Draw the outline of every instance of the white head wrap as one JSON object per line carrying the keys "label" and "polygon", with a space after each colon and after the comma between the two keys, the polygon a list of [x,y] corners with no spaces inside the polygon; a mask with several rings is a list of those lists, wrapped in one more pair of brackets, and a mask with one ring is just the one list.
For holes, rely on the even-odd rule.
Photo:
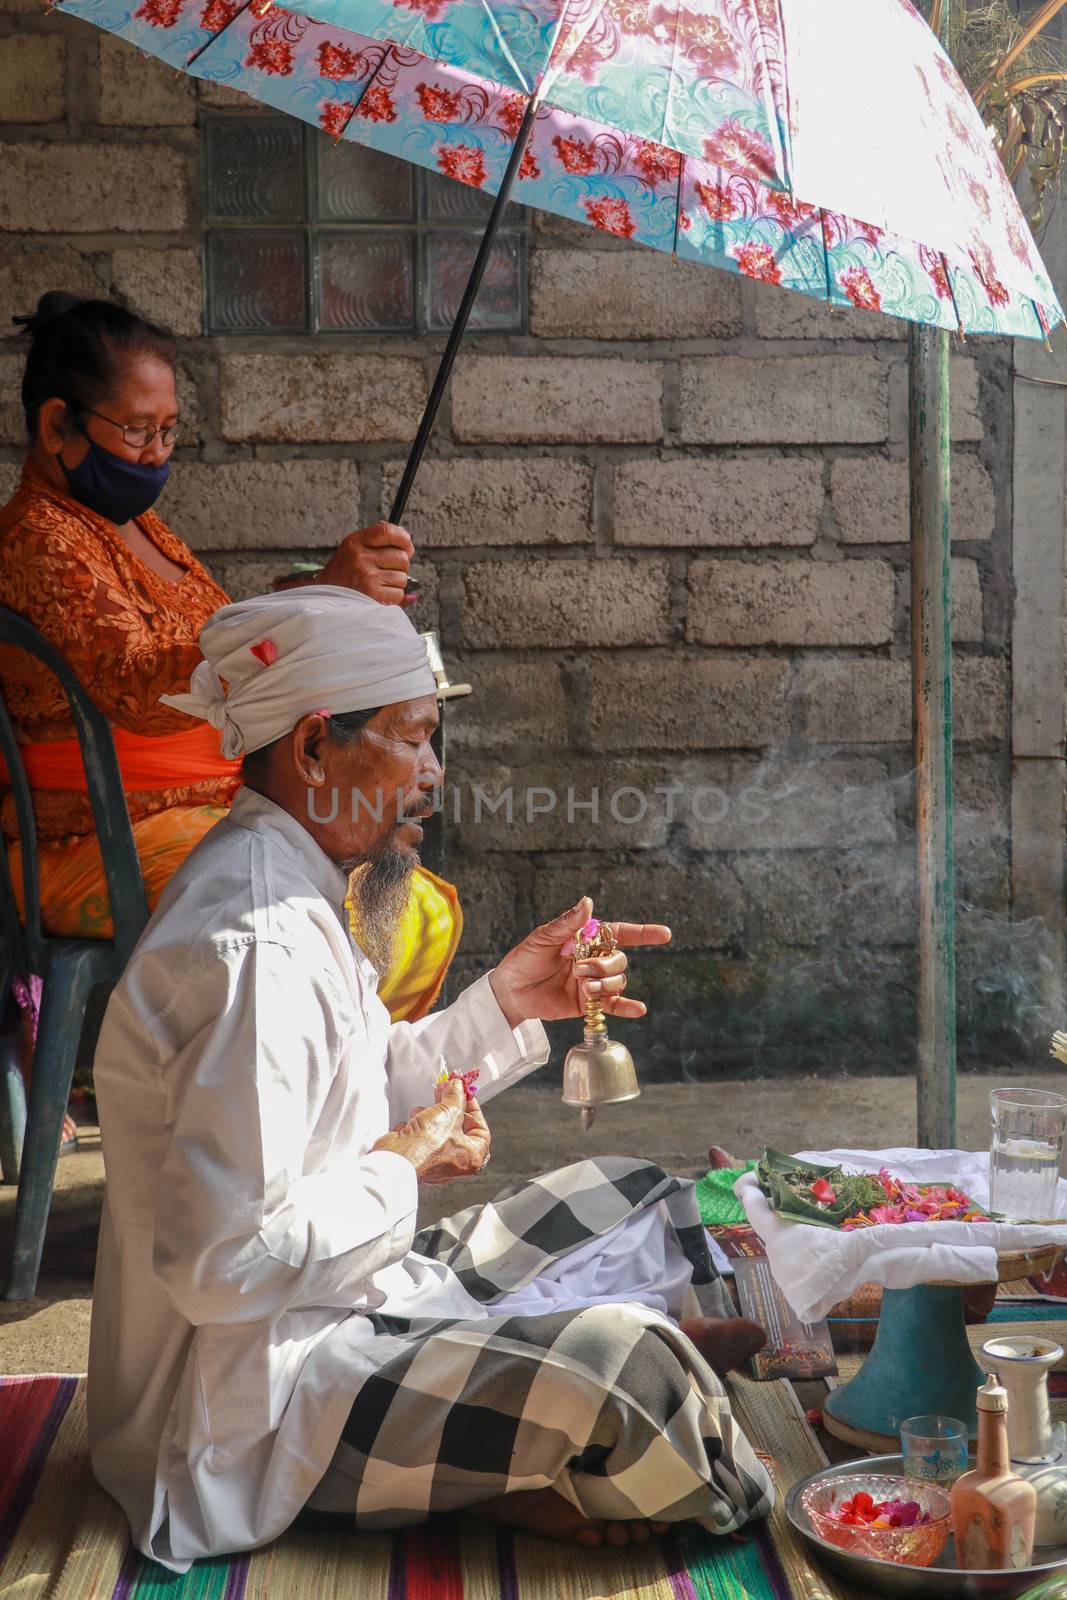
{"label": "white head wrap", "polygon": [[221,608],[204,624],[198,640],[204,659],[193,672],[188,693],[161,696],[162,703],[209,722],[222,733],[222,752],[228,759],[260,749],[289,732],[305,713],[319,709],[335,714],[373,708],[437,693],[423,641],[400,606],[380,604],[346,587],[308,586],[250,598]]}

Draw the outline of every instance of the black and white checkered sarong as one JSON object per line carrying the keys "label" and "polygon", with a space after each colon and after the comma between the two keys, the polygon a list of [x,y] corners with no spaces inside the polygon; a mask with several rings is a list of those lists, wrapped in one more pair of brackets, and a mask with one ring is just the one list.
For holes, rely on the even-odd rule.
{"label": "black and white checkered sarong", "polygon": [[698,1520],[711,1531],[726,1533],[771,1509],[772,1489],[767,1473],[734,1422],[722,1384],[689,1340],[662,1313],[622,1301],[532,1316],[492,1316],[493,1301],[526,1285],[571,1252],[656,1206],[693,1268],[694,1310],[725,1311],[722,1289],[708,1255],[692,1184],[633,1158],[587,1159],[498,1194],[491,1202],[456,1214],[415,1237],[415,1251],[449,1264],[469,1294],[489,1309],[486,1319],[459,1321],[371,1319],[392,1351],[357,1393],[328,1475],[334,1503],[339,1482],[350,1488],[357,1524],[365,1529],[407,1525],[516,1490],[552,1486],[592,1519]]}

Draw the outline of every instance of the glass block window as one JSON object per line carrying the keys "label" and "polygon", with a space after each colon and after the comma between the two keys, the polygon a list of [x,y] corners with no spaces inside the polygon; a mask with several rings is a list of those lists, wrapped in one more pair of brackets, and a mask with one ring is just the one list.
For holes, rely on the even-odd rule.
{"label": "glass block window", "polygon": [[[209,334],[320,333],[383,334],[441,333],[450,329],[493,201],[484,193],[377,151],[333,138],[288,116],[211,112],[203,118],[206,324]],[[509,204],[493,248],[469,325],[472,330],[521,333],[526,327],[526,228],[523,208]]]}

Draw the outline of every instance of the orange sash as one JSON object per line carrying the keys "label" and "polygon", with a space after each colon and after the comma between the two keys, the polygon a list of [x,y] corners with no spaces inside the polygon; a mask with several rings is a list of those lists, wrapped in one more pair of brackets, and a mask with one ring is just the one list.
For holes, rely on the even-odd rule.
{"label": "orange sash", "polygon": [[[184,787],[211,779],[238,777],[242,761],[222,757],[219,732],[205,722],[185,732],[162,736],[141,736],[111,725],[125,792],[157,791]],[[88,786],[78,739],[23,744],[20,748],[27,777],[32,789],[88,793]],[[7,767],[0,759],[0,781],[8,781]]]}

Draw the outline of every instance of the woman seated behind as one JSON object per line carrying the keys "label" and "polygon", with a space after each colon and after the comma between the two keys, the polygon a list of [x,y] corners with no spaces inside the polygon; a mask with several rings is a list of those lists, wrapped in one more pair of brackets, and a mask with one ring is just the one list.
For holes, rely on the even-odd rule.
{"label": "woman seated behind", "polygon": [[[164,486],[180,425],[174,379],[175,344],[168,332],[116,304],[54,291],[43,296],[33,317],[21,319],[29,343],[22,392],[30,444],[20,484],[0,516],[0,603],[28,619],[61,651],[114,730],[133,831],[151,907],[184,857],[227,808],[239,783],[239,763],[222,758],[217,732],[160,703],[161,694],[184,691],[201,656],[196,641],[203,622],[230,598],[151,507]],[[68,704],[56,680],[22,651],[0,649],[0,683],[19,738],[33,795],[39,836],[42,917],[46,933],[75,937],[109,937],[112,930],[101,857]],[[397,1017],[419,1016],[433,1003],[458,939],[461,918],[452,888],[422,871],[414,884],[405,949],[381,986],[383,998]],[[412,544],[404,529],[380,523],[347,536],[312,582],[353,587],[383,603],[402,603]],[[16,895],[21,899],[21,854],[11,793],[0,808]]]}

